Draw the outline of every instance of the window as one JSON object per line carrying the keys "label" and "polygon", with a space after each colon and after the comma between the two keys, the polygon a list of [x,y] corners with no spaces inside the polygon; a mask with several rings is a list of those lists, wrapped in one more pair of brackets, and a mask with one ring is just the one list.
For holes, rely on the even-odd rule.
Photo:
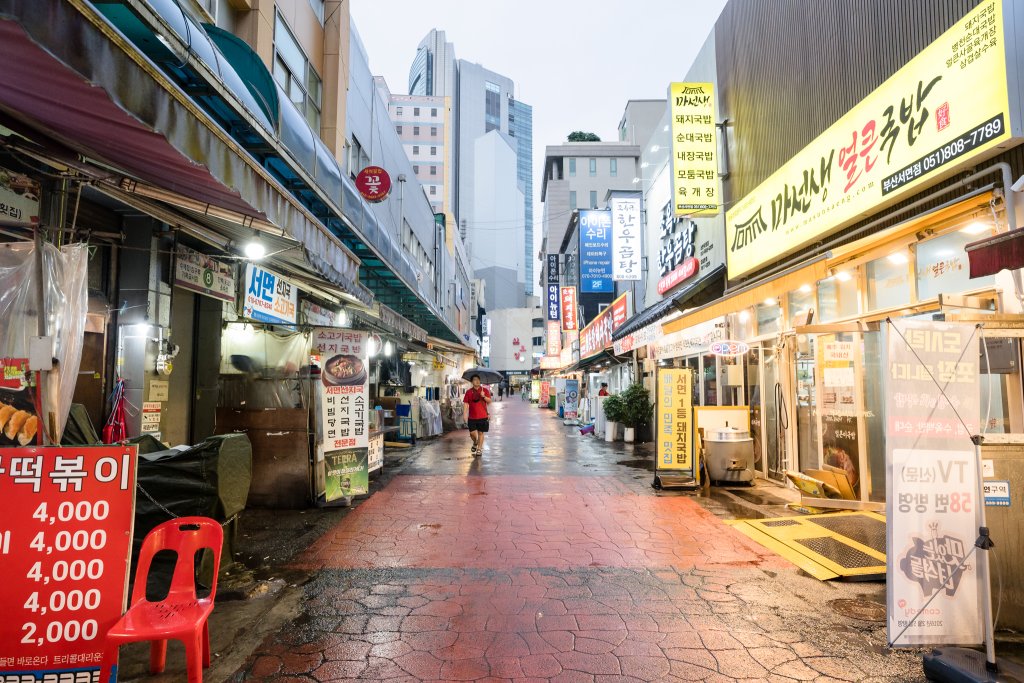
{"label": "window", "polygon": [[538,318],[534,318],[532,321],[532,327],[535,329],[544,327],[544,323],[543,319]]}
{"label": "window", "polygon": [[414,145],[412,149],[413,150],[412,152],[414,156],[419,154],[419,149],[420,149],[418,145]]}
{"label": "window", "polygon": [[569,202],[571,210],[577,210],[577,195],[576,191],[570,191],[569,196]]}
{"label": "window", "polygon": [[965,248],[966,244],[995,234],[995,228],[992,224],[975,221],[965,227],[919,243],[916,248],[916,264],[917,296],[918,302],[935,298],[941,293],[963,292],[992,285],[995,281],[995,276],[970,279]]}
{"label": "window", "polygon": [[396,110],[396,116],[402,116],[403,114],[403,107],[399,106],[397,106],[395,112]]}
{"label": "window", "polygon": [[485,133],[500,128],[500,86],[486,81],[485,86]]}
{"label": "window", "polygon": [[791,326],[804,325],[809,311],[813,309],[815,305],[815,291],[813,286],[808,283],[802,286],[797,290],[789,292],[787,296],[788,312]]}
{"label": "window", "polygon": [[431,114],[430,114],[432,118],[436,118],[438,116],[438,112],[437,108],[431,108]]}
{"label": "window", "polygon": [[413,114],[413,115],[417,117],[420,116],[420,108],[418,107],[414,107]]}
{"label": "window", "polygon": [[819,281],[817,287],[817,319],[824,323],[855,316],[859,313],[858,270],[838,272],[827,279]]}
{"label": "window", "polygon": [[570,177],[574,177],[576,174],[576,158],[569,158],[569,173]]}
{"label": "window", "polygon": [[613,158],[609,160],[609,172],[611,177],[617,177],[617,159]]}
{"label": "window", "polygon": [[418,175],[420,171],[420,169],[419,165],[415,165],[413,166],[414,174]]}
{"label": "window", "polygon": [[413,129],[413,135],[415,136],[419,136],[420,134],[420,127],[418,126],[414,126]]}
{"label": "window", "polygon": [[436,126],[432,126],[431,129],[430,135],[433,137],[437,137],[438,133],[438,129]]}
{"label": "window", "polygon": [[431,146],[430,149],[430,154],[433,156],[437,154],[437,147],[435,146]]}
{"label": "window", "polygon": [[435,185],[431,185],[429,190],[429,194],[433,196],[437,194],[437,186]]}
{"label": "window", "polygon": [[867,291],[867,304],[870,311],[892,308],[908,305],[911,301],[910,258],[906,249],[902,249],[887,256],[868,263],[865,268]]}
{"label": "window", "polygon": [[757,304],[755,309],[757,324],[757,333],[761,335],[778,333],[781,329],[781,321],[782,313],[780,303],[775,299],[768,299],[763,303]]}
{"label": "window", "polygon": [[436,176],[437,174],[437,167],[435,166],[431,166],[430,169],[430,175],[432,176]]}
{"label": "window", "polygon": [[298,110],[302,113],[313,130],[319,135],[320,126],[322,91],[322,81],[312,67],[298,43],[279,14],[276,17],[274,40],[275,53],[273,73],[275,79]]}
{"label": "window", "polygon": [[400,125],[396,125],[396,131],[398,135],[402,135],[403,133],[403,127]]}
{"label": "window", "polygon": [[320,24],[324,26],[325,20],[325,0],[308,0]]}
{"label": "window", "polygon": [[543,337],[538,336],[532,338],[532,345],[535,346],[542,346],[543,344]]}
{"label": "window", "polygon": [[592,177],[596,176],[597,172],[597,162],[596,158],[589,158],[589,175]]}
{"label": "window", "polygon": [[590,204],[590,208],[595,209],[597,208],[597,190],[593,190],[589,192]]}

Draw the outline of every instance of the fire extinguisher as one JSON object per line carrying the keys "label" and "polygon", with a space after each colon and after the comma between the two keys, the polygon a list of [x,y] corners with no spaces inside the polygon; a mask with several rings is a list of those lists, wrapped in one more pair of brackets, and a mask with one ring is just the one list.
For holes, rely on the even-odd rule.
{"label": "fire extinguisher", "polygon": [[111,396],[111,411],[102,431],[102,439],[105,444],[114,444],[127,439],[127,423],[125,411],[125,388],[124,379],[118,378]]}

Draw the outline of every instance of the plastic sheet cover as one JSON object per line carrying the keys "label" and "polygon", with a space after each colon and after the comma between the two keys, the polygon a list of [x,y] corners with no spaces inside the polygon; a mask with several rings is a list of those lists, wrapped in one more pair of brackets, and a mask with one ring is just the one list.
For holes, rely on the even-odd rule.
{"label": "plastic sheet cover", "polygon": [[[43,413],[55,412],[58,433],[50,436],[53,443],[59,443],[70,409],[80,366],[88,304],[87,280],[88,246],[84,244],[69,245],[60,249],[48,243],[43,243],[44,313],[46,320],[46,334],[54,339],[54,357],[58,362],[55,372],[50,372],[42,387]],[[37,334],[37,289],[40,282],[36,267],[34,243],[17,242],[0,245],[0,358],[29,358],[30,339]],[[33,404],[27,390],[17,391],[0,391],[0,402],[34,413]],[[39,426],[49,427],[42,418]]]}

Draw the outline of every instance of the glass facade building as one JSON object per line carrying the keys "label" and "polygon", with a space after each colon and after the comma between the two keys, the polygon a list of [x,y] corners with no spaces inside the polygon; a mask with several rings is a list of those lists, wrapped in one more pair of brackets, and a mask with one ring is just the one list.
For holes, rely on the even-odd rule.
{"label": "glass facade building", "polygon": [[526,295],[533,295],[535,251],[534,250],[533,210],[532,117],[532,107],[517,100],[511,100],[509,111],[509,129],[517,144],[517,175],[520,186],[524,194],[525,204],[525,248],[524,261],[526,269]]}

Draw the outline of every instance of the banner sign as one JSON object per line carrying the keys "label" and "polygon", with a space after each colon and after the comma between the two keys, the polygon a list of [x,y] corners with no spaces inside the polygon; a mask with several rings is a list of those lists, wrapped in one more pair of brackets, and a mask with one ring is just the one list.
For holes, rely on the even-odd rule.
{"label": "banner sign", "polygon": [[603,350],[612,344],[612,333],[624,323],[628,316],[628,292],[619,297],[595,317],[580,333],[580,358],[587,358]]}
{"label": "banner sign", "polygon": [[860,476],[859,467],[860,439],[856,400],[856,371],[854,346],[852,342],[832,342],[822,344],[822,389],[820,410],[822,425],[822,461],[826,464],[844,470],[854,490],[859,492]]}
{"label": "banner sign", "polygon": [[550,403],[550,394],[551,386],[549,381],[540,381],[540,395],[539,402],[542,407],[547,407]]}
{"label": "banner sign", "polygon": [[657,470],[671,470],[697,477],[696,460],[693,456],[693,421],[692,398],[693,371],[688,368],[659,368],[657,378],[657,424],[656,428]]}
{"label": "banner sign", "polygon": [[727,212],[728,278],[737,278],[878,211],[927,184],[936,183],[988,153],[993,154],[1011,138],[1002,0],[985,0],[954,25]]}
{"label": "banner sign", "polygon": [[611,212],[607,210],[579,210],[579,239],[580,292],[585,293],[613,293],[614,285],[612,274],[612,221]]}
{"label": "banner sign", "polygon": [[382,468],[384,464],[384,434],[380,433],[374,435],[369,438],[368,455],[368,471],[372,472]]}
{"label": "banner sign", "polygon": [[41,189],[40,183],[23,174],[0,167],[0,218],[9,219],[17,222],[34,224],[39,222]]}
{"label": "banner sign", "polygon": [[557,370],[564,366],[561,360],[561,355],[556,356],[544,356],[539,359],[539,366],[541,370]]}
{"label": "banner sign", "polygon": [[562,335],[561,328],[557,320],[553,321],[548,321],[546,332],[546,356],[558,357],[561,351],[561,347]]}
{"label": "banner sign", "polygon": [[369,354],[368,333],[338,328],[315,328],[312,333],[312,353],[320,358],[321,368],[319,388],[320,396],[320,425],[318,431],[326,469],[326,500],[330,501],[343,497],[368,493],[368,459],[369,437],[367,407],[369,392]]}
{"label": "banner sign", "polygon": [[559,254],[547,254],[546,265],[546,283],[550,285],[553,284],[558,285],[560,281],[559,276]]}
{"label": "banner sign", "polygon": [[558,322],[560,316],[560,288],[558,284],[548,284],[546,287],[547,291],[546,312],[546,320]]}
{"label": "banner sign", "polygon": [[334,311],[304,299],[300,303],[301,321],[306,325],[318,327],[334,327],[338,325],[339,314]]}
{"label": "banner sign", "polygon": [[[901,321],[889,326],[884,390],[887,470],[888,638],[897,646],[918,646],[930,644],[976,644],[982,642],[982,624],[977,563],[973,557],[961,571],[956,571],[978,538],[979,509],[976,455],[970,436],[977,433],[980,416],[978,340],[973,325],[910,321]],[[943,397],[932,377],[943,387],[950,400]],[[932,602],[915,620],[915,616],[930,598]]]}
{"label": "banner sign", "polygon": [[613,348],[616,355],[623,355],[630,352],[634,349],[647,346],[653,343],[662,336],[662,328],[661,323],[655,322],[625,336],[618,340],[614,341]]}
{"label": "banner sign", "polygon": [[572,332],[576,331],[578,327],[578,310],[577,291],[575,287],[560,287],[560,294],[561,315],[562,331]]}
{"label": "banner sign", "polygon": [[0,624],[0,680],[27,683],[97,681],[104,654],[106,633],[120,618],[126,606],[128,576],[133,530],[137,456],[135,447],[12,448],[0,451],[0,497],[5,503],[5,521],[0,530],[0,570],[5,586],[0,595],[0,608],[7,617]]}
{"label": "banner sign", "polygon": [[611,199],[612,225],[613,229],[612,236],[613,281],[637,281],[641,279],[641,203],[639,197],[624,198],[620,197]]}
{"label": "banner sign", "polygon": [[536,379],[531,381],[531,401],[539,401],[541,394],[541,381]]}
{"label": "banner sign", "polygon": [[180,244],[177,249],[175,264],[174,285],[213,298],[232,303],[236,301],[237,291],[234,267]]}
{"label": "banner sign", "polygon": [[669,90],[669,100],[671,104],[672,132],[673,207],[675,215],[704,216],[716,216],[719,212],[717,133],[715,117],[713,83],[671,83]]}
{"label": "banner sign", "polygon": [[567,379],[565,383],[565,399],[563,411],[563,415],[564,419],[569,420],[578,419],[579,389],[579,381],[576,379]]}
{"label": "banner sign", "polygon": [[655,360],[669,359],[703,352],[711,346],[714,342],[724,340],[726,332],[726,323],[724,318],[718,318],[695,326],[659,337],[652,345],[653,355]]}
{"label": "banner sign", "polygon": [[246,289],[242,316],[252,320],[270,323],[295,324],[298,304],[298,288],[277,274],[252,263],[247,263],[245,277]]}

